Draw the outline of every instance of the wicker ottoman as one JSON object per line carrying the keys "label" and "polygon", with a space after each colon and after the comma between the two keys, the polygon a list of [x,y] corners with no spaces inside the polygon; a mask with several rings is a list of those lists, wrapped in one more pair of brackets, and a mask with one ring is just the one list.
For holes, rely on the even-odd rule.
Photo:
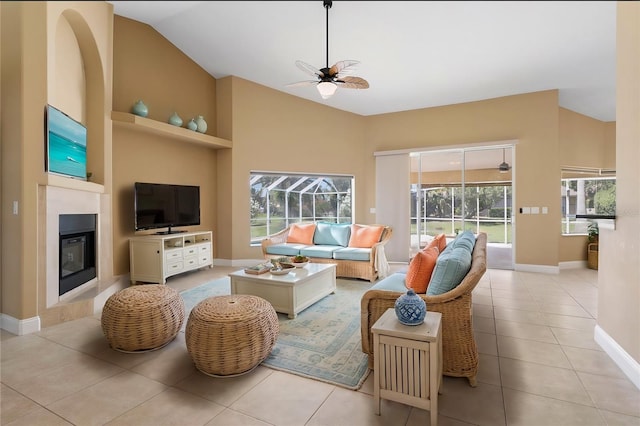
{"label": "wicker ottoman", "polygon": [[183,300],[176,290],[163,284],[148,284],[128,287],[115,293],[108,298],[103,308],[101,319],[102,329],[111,348],[123,352],[145,352],[161,348],[173,340],[181,328],[184,321],[185,311]]}
{"label": "wicker ottoman", "polygon": [[271,352],[279,333],[279,326],[277,314],[269,302],[257,296],[245,295],[231,295],[229,296],[216,296],[205,299],[196,305],[191,312],[187,321],[185,336],[187,349],[197,369],[208,375],[218,377],[229,377],[248,373],[260,364]]}

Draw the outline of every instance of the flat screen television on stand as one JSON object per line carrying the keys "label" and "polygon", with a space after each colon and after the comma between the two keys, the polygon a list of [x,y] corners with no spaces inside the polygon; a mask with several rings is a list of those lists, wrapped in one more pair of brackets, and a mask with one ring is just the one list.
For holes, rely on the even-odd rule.
{"label": "flat screen television on stand", "polygon": [[46,105],[45,112],[45,138],[46,142],[45,159],[45,171],[51,173],[82,180],[87,180],[87,130],[85,126],[58,109],[50,105]]}
{"label": "flat screen television on stand", "polygon": [[135,231],[165,228],[169,228],[165,231],[160,231],[156,234],[168,234],[186,232],[185,230],[175,230],[171,228],[178,227],[200,225],[200,197],[199,186],[168,184],[135,182],[134,189]]}

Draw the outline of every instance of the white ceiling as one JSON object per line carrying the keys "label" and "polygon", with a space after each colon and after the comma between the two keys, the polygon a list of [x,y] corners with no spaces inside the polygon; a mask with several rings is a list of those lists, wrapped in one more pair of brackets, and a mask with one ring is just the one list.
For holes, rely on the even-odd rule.
{"label": "white ceiling", "polygon": [[498,1],[494,2],[422,1],[334,1],[329,13],[329,66],[340,60],[354,59],[361,62],[354,74],[367,80],[371,87],[365,90],[341,89],[329,100],[322,100],[314,86],[288,88],[287,84],[310,78],[294,65],[297,59],[321,68],[326,65],[326,14],[322,0],[306,1],[110,1],[116,14],[149,24],[214,77],[237,76],[274,89],[361,115],[370,115],[460,103],[558,88],[560,106],[603,121],[615,121],[615,39],[616,1]]}

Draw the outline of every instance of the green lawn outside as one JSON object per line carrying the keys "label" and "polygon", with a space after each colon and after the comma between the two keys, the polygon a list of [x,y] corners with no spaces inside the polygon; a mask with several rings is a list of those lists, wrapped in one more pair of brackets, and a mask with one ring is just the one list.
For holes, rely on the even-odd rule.
{"label": "green lawn outside", "polygon": [[[512,228],[510,224],[507,225],[507,239],[505,242],[505,226],[501,223],[480,223],[479,232],[487,232],[487,241],[491,243],[512,243]],[[424,228],[421,229],[423,235],[426,234],[431,236],[435,236],[441,233],[444,233],[448,235],[455,235],[455,228],[462,229],[462,221],[456,220],[452,230],[451,221],[428,221],[427,226],[426,233]],[[465,229],[476,232],[476,224],[467,222]],[[416,225],[412,223],[411,230],[412,235],[416,233]]]}

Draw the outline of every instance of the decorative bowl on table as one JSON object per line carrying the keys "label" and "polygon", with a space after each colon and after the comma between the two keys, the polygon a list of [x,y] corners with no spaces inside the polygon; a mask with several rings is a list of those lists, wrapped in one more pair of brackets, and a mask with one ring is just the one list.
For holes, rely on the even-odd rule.
{"label": "decorative bowl on table", "polygon": [[270,273],[273,275],[285,275],[294,270],[295,268],[294,266],[287,264],[280,263],[270,269]]}
{"label": "decorative bowl on table", "polygon": [[301,268],[305,266],[309,263],[309,258],[305,256],[294,256],[290,258],[290,259],[287,263],[294,266],[298,268]]}

